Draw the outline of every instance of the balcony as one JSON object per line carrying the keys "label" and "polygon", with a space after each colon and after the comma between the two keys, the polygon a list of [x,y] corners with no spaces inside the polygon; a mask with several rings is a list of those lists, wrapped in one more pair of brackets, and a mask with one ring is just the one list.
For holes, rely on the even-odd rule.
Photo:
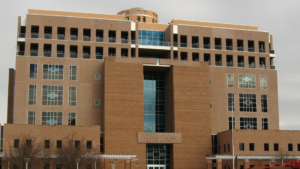
{"label": "balcony", "polygon": [[85,59],[89,59],[90,58],[90,54],[83,54],[83,58]]}
{"label": "balcony", "polygon": [[187,47],[187,43],[180,43],[180,47]]}
{"label": "balcony", "polygon": [[272,65],[271,64],[270,69],[275,69],[275,67],[276,66]]}
{"label": "balcony", "polygon": [[215,62],[215,65],[218,66],[222,66],[222,62]]}
{"label": "balcony", "polygon": [[173,46],[176,47],[178,46],[178,42],[173,42]]}
{"label": "balcony", "polygon": [[103,37],[101,37],[97,36],[96,38],[96,42],[103,42]]}
{"label": "balcony", "polygon": [[227,62],[227,67],[233,67],[233,63],[231,62]]}
{"label": "balcony", "polygon": [[46,33],[44,35],[44,39],[52,39],[52,34]]}
{"label": "balcony", "polygon": [[266,66],[264,64],[260,64],[260,68],[262,69],[266,69]]}
{"label": "balcony", "polygon": [[238,67],[244,67],[244,63],[238,63]]}
{"label": "balcony", "polygon": [[108,56],[114,57],[115,55],[115,53],[109,53]]}
{"label": "balcony", "polygon": [[121,38],[121,43],[128,43],[128,39]]}
{"label": "balcony", "polygon": [[220,45],[215,45],[215,49],[221,50],[222,48],[222,46]]}
{"label": "balcony", "polygon": [[65,35],[63,34],[58,34],[57,37],[58,40],[64,40],[65,39]]}
{"label": "balcony", "polygon": [[83,39],[83,41],[90,41],[90,37],[88,36],[84,36]]}
{"label": "balcony", "polygon": [[145,45],[160,46],[170,46],[170,42],[157,41],[153,41],[139,40],[139,45]]}
{"label": "balcony", "polygon": [[109,43],[116,43],[116,38],[114,37],[109,37]]}
{"label": "balcony", "polygon": [[249,68],[255,68],[255,64],[254,63],[250,63],[249,66]]}
{"label": "balcony", "polygon": [[254,48],[253,47],[249,47],[248,50],[250,52],[254,52]]}
{"label": "balcony", "polygon": [[25,38],[25,33],[19,33],[19,36],[17,37],[21,38]]}
{"label": "balcony", "polygon": [[232,46],[226,46],[226,50],[233,50]]}
{"label": "balcony", "polygon": [[59,53],[58,51],[57,56],[58,57],[64,57],[64,53]]}
{"label": "balcony", "polygon": [[31,33],[31,38],[39,38],[39,33]]}
{"label": "balcony", "polygon": [[96,59],[103,59],[103,55],[100,53],[96,53]]}
{"label": "balcony", "polygon": [[128,57],[128,53],[121,53],[121,57]]}
{"label": "balcony", "polygon": [[192,48],[199,48],[199,45],[197,44],[192,44]]}
{"label": "balcony", "polygon": [[265,53],[265,50],[263,49],[259,49],[259,53]]}
{"label": "balcony", "polygon": [[78,39],[77,35],[70,35],[70,40],[78,40]]}
{"label": "balcony", "polygon": [[237,50],[240,51],[244,51],[244,48],[242,47],[237,47]]}
{"label": "balcony", "polygon": [[30,52],[30,56],[38,56],[38,50],[31,50]]}
{"label": "balcony", "polygon": [[77,53],[70,53],[70,58],[77,58]]}
{"label": "balcony", "polygon": [[204,44],[204,49],[210,49],[210,44]]}
{"label": "balcony", "polygon": [[137,42],[135,40],[131,40],[131,44],[135,44]]}
{"label": "balcony", "polygon": [[44,51],[44,56],[47,57],[51,57],[51,51]]}
{"label": "balcony", "polygon": [[17,55],[24,56],[25,51],[24,53],[24,51],[19,51],[18,50]]}
{"label": "balcony", "polygon": [[275,51],[272,49],[270,49],[269,52],[271,54],[275,54]]}

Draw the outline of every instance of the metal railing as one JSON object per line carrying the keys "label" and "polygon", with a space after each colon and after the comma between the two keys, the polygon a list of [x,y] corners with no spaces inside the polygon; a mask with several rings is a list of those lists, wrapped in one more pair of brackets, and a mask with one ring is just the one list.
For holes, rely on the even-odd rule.
{"label": "metal railing", "polygon": [[24,53],[24,51],[19,51],[18,50],[17,55],[24,56],[25,51]]}
{"label": "metal railing", "polygon": [[17,37],[21,38],[25,38],[25,33],[19,33],[19,36]]}
{"label": "metal railing", "polygon": [[218,66],[222,66],[222,62],[215,62],[215,65]]}
{"label": "metal railing", "polygon": [[39,33],[31,33],[31,38],[39,38]]}
{"label": "metal railing", "polygon": [[180,47],[187,47],[187,43],[180,43]]}
{"label": "metal railing", "polygon": [[199,61],[199,58],[193,58],[193,61]]}
{"label": "metal railing", "polygon": [[266,69],[266,66],[264,64],[260,64],[260,68],[262,69]]}
{"label": "metal railing", "polygon": [[204,49],[210,49],[210,44],[204,44]]}
{"label": "metal railing", "polygon": [[238,63],[238,67],[244,67],[244,63]]}
{"label": "metal railing", "polygon": [[109,37],[109,43],[115,43],[116,42],[116,38],[114,37]]}
{"label": "metal railing", "polygon": [[90,58],[90,54],[83,54],[83,58],[85,59],[89,59]]}
{"label": "metal railing", "polygon": [[44,35],[44,39],[52,39],[52,34],[46,33]]}
{"label": "metal railing", "polygon": [[244,51],[244,48],[242,47],[237,47],[237,50],[240,51]]}
{"label": "metal railing", "polygon": [[70,53],[70,58],[77,58],[77,53]]}
{"label": "metal railing", "polygon": [[115,56],[115,53],[109,53],[108,56]]}
{"label": "metal railing", "polygon": [[227,62],[227,67],[233,67],[233,63],[231,62]]}
{"label": "metal railing", "polygon": [[131,44],[136,44],[136,41],[135,40],[131,40]]}
{"label": "metal railing", "polygon": [[128,43],[128,39],[126,39],[122,38],[121,41],[121,43]]}
{"label": "metal railing", "polygon": [[178,56],[174,56],[173,60],[178,60]]}
{"label": "metal railing", "polygon": [[36,50],[31,50],[30,52],[30,56],[38,56],[38,51]]}
{"label": "metal railing", "polygon": [[265,53],[265,50],[263,49],[259,49],[260,54],[261,53]]}
{"label": "metal railing", "polygon": [[270,69],[275,69],[275,67],[276,66],[272,65],[271,64]]}
{"label": "metal railing", "polygon": [[233,50],[233,47],[231,46],[226,46],[226,50]]}
{"label": "metal railing", "polygon": [[197,44],[192,44],[192,48],[199,48],[199,45]]}
{"label": "metal railing", "polygon": [[249,66],[249,68],[255,68],[255,64],[254,63],[250,63]]}
{"label": "metal railing", "polygon": [[121,57],[128,57],[128,53],[121,53]]}
{"label": "metal railing", "polygon": [[249,47],[248,50],[250,52],[254,52],[254,48],[253,47]]}
{"label": "metal railing", "polygon": [[47,57],[51,57],[51,51],[44,51],[44,56]]}
{"label": "metal railing", "polygon": [[222,48],[222,46],[220,45],[215,45],[215,49],[221,50]]}
{"label": "metal railing", "polygon": [[182,62],[183,61],[187,61],[189,59],[186,57],[181,57]]}
{"label": "metal railing", "polygon": [[96,38],[96,42],[103,42],[103,37],[101,37],[97,36]]}
{"label": "metal railing", "polygon": [[173,46],[176,47],[178,46],[178,43],[177,42],[173,42]]}
{"label": "metal railing", "polygon": [[159,46],[170,46],[170,42],[157,41],[153,41],[139,40],[139,45],[144,45]]}
{"label": "metal railing", "polygon": [[70,40],[78,40],[78,39],[77,35],[70,35]]}
{"label": "metal railing", "polygon": [[90,41],[90,37],[88,36],[84,36],[83,39],[83,41]]}
{"label": "metal railing", "polygon": [[103,55],[101,54],[96,54],[96,59],[103,59]]}
{"label": "metal railing", "polygon": [[57,57],[64,57],[64,53],[57,53]]}
{"label": "metal railing", "polygon": [[142,58],[159,59],[171,59],[166,57],[168,56],[165,55],[162,55],[148,54],[138,54],[140,55],[137,57]]}
{"label": "metal railing", "polygon": [[58,40],[64,40],[65,39],[65,35],[63,34],[58,34],[57,37]]}
{"label": "metal railing", "polygon": [[271,54],[275,54],[275,51],[272,49],[270,49],[269,52]]}
{"label": "metal railing", "polygon": [[206,60],[206,61],[203,62],[208,62],[210,66],[211,64],[210,60]]}

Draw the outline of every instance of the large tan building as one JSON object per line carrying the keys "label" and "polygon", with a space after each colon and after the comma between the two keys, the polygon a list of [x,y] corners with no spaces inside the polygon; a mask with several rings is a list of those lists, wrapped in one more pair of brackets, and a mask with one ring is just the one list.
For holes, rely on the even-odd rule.
{"label": "large tan building", "polygon": [[[79,135],[83,135],[92,142],[86,143],[100,146],[99,154],[104,153],[104,168],[111,168],[110,162],[115,168],[179,169],[218,168],[229,165],[219,162],[225,158],[214,154],[224,154],[220,146],[229,144],[232,137],[228,133],[234,123],[235,129],[250,129],[237,131],[254,131],[266,133],[262,130],[279,130],[277,71],[274,65],[275,56],[273,47],[272,36],[269,32],[261,31],[255,26],[251,26],[180,20],[173,20],[168,24],[159,24],[157,12],[140,8],[134,8],[121,11],[115,15],[37,10],[29,10],[25,18],[19,17],[18,24],[17,52],[15,69],[10,69],[7,125],[4,126],[4,148],[14,141],[13,134],[17,130],[25,133],[31,130],[53,130],[61,134],[52,137],[50,131],[39,135],[40,140],[49,140],[54,142],[70,132],[77,131]],[[120,160],[111,162],[110,154],[119,154],[113,158]],[[97,134],[85,134],[91,130],[95,133],[95,128],[99,129]],[[45,128],[45,125],[56,125],[52,128]],[[58,169],[57,164],[50,164]],[[5,140],[6,135],[10,139]]]}

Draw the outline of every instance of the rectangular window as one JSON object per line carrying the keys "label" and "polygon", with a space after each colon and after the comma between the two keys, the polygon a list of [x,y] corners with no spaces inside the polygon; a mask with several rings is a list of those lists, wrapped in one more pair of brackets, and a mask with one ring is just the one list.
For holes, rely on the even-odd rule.
{"label": "rectangular window", "polygon": [[274,143],[274,151],[279,151],[279,144],[278,143]]}
{"label": "rectangular window", "polygon": [[80,146],[80,141],[79,140],[75,140],[74,144],[75,148],[79,148]]}
{"label": "rectangular window", "polygon": [[244,143],[239,143],[239,151],[244,151]]}
{"label": "rectangular window", "polygon": [[290,143],[288,145],[288,151],[293,151],[293,145],[294,144]]}
{"label": "rectangular window", "polygon": [[41,124],[44,125],[62,125],[62,112],[42,112],[42,119]]}
{"label": "rectangular window", "polygon": [[92,141],[87,141],[86,144],[86,148],[88,149],[92,149]]}
{"label": "rectangular window", "polygon": [[36,105],[36,85],[29,85],[29,89],[28,100],[28,105]]}
{"label": "rectangular window", "polygon": [[257,110],[256,98],[256,94],[252,94],[240,93],[239,96],[239,108],[241,112],[256,112]]}
{"label": "rectangular window", "polygon": [[262,130],[268,130],[268,118],[262,118]]}
{"label": "rectangular window", "polygon": [[267,89],[267,76],[261,75],[260,78],[260,89]]}
{"label": "rectangular window", "polygon": [[228,152],[230,152],[230,144],[228,144],[227,146],[228,150],[227,148]]}
{"label": "rectangular window", "polygon": [[234,74],[227,74],[227,86],[230,87],[234,87]]}
{"label": "rectangular window", "polygon": [[50,169],[50,164],[44,164],[44,169]]}
{"label": "rectangular window", "polygon": [[223,146],[224,149],[224,152],[226,152],[226,144],[224,144],[224,148]]}
{"label": "rectangular window", "polygon": [[50,140],[44,140],[44,148],[49,149],[50,147]]}
{"label": "rectangular window", "polygon": [[228,111],[234,111],[235,110],[234,107],[234,93],[228,93]]}
{"label": "rectangular window", "polygon": [[61,149],[62,147],[62,140],[56,140],[56,147],[57,149]]}
{"label": "rectangular window", "polygon": [[269,143],[264,143],[264,151],[269,151]]}
{"label": "rectangular window", "polygon": [[56,79],[63,80],[64,70],[64,66],[62,65],[56,65],[44,64],[43,67],[43,79]]}
{"label": "rectangular window", "polygon": [[297,148],[299,152],[300,150],[300,144],[297,144]]}
{"label": "rectangular window", "polygon": [[233,121],[232,122],[232,117],[228,117],[229,130],[230,129],[232,129],[232,124],[233,122],[233,127],[235,130],[235,117],[233,117]]}
{"label": "rectangular window", "polygon": [[37,64],[30,64],[29,73],[29,78],[32,79],[36,79],[37,77]]}
{"label": "rectangular window", "polygon": [[77,96],[77,87],[75,86],[69,86],[69,106],[76,106]]}
{"label": "rectangular window", "polygon": [[19,148],[19,139],[14,139],[13,144],[14,149],[15,148]]}
{"label": "rectangular window", "polygon": [[264,112],[268,112],[267,96],[266,94],[262,94],[261,97],[261,111]]}
{"label": "rectangular window", "polygon": [[73,65],[70,65],[69,76],[69,80],[77,80],[77,66]]}
{"label": "rectangular window", "polygon": [[240,165],[240,169],[244,169],[244,165]]}
{"label": "rectangular window", "polygon": [[64,50],[65,46],[63,45],[57,45],[57,57],[64,57],[65,49]]}
{"label": "rectangular window", "polygon": [[102,131],[100,134],[100,153],[104,153],[104,134]]}
{"label": "rectangular window", "polygon": [[68,119],[68,125],[76,125],[76,113],[74,112],[69,112]]}
{"label": "rectangular window", "polygon": [[62,169],[62,165],[60,164],[56,164],[55,167],[55,169]]}
{"label": "rectangular window", "polygon": [[257,129],[257,118],[247,117],[240,117],[240,129]]}
{"label": "rectangular window", "polygon": [[254,151],[255,150],[254,143],[249,143],[249,151]]}
{"label": "rectangular window", "polygon": [[28,111],[28,124],[35,124],[35,111]]}
{"label": "rectangular window", "polygon": [[257,76],[253,75],[239,74],[238,77],[238,82],[239,88],[251,88],[255,89],[256,87],[256,77]]}
{"label": "rectangular window", "polygon": [[42,105],[46,105],[61,106],[63,105],[63,86],[59,86],[43,85],[42,101]]}

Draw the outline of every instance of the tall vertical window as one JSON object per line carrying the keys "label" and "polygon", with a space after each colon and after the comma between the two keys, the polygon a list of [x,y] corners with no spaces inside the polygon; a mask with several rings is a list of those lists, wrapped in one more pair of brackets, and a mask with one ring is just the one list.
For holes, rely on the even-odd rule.
{"label": "tall vertical window", "polygon": [[235,110],[234,107],[235,106],[234,103],[234,93],[228,93],[228,111],[234,111]]}
{"label": "tall vertical window", "polygon": [[42,105],[52,105],[59,106],[63,105],[63,86],[55,86],[47,85],[43,85],[42,98]]}
{"label": "tall vertical window", "polygon": [[250,75],[240,74],[238,75],[239,79],[238,77],[238,82],[239,88],[256,88],[256,76],[254,75]]}
{"label": "tall vertical window", "polygon": [[264,151],[269,151],[269,143],[264,143]]}
{"label": "tall vertical window", "polygon": [[257,118],[247,117],[240,117],[240,129],[257,129]]}
{"label": "tall vertical window", "polygon": [[249,143],[249,151],[254,151],[255,150],[254,143]]}
{"label": "tall vertical window", "polygon": [[267,89],[267,76],[261,75],[260,78],[260,89]]}
{"label": "tall vertical window", "polygon": [[77,66],[71,65],[70,64],[69,76],[69,80],[77,80]]}
{"label": "tall vertical window", "polygon": [[63,80],[64,68],[64,66],[62,65],[56,65],[44,64],[43,67],[43,79],[56,79]]}
{"label": "tall vertical window", "polygon": [[250,94],[240,93],[239,96],[239,103],[240,111],[243,112],[256,112],[257,110],[256,98],[256,94]]}
{"label": "tall vertical window", "polygon": [[239,143],[239,149],[240,151],[244,151],[244,143]]}
{"label": "tall vertical window", "polygon": [[28,124],[35,124],[35,111],[28,111]]}
{"label": "tall vertical window", "polygon": [[[171,162],[171,158],[172,150],[171,145],[153,144],[146,144],[146,160],[147,164],[151,164],[166,165],[166,169],[170,169]],[[157,168],[159,167],[154,167]]]}
{"label": "tall vertical window", "polygon": [[104,134],[102,131],[100,134],[100,153],[104,153]]}
{"label": "tall vertical window", "polygon": [[28,104],[31,105],[36,105],[36,85],[29,85],[29,91]]}
{"label": "tall vertical window", "polygon": [[229,130],[230,129],[232,129],[232,123],[233,125],[233,129],[235,129],[235,117],[233,117],[233,121],[232,122],[232,117],[228,117]]}
{"label": "tall vertical window", "polygon": [[42,112],[42,119],[41,124],[44,125],[62,125],[62,112]]}
{"label": "tall vertical window", "polygon": [[268,118],[262,118],[262,130],[268,130]]}
{"label": "tall vertical window", "polygon": [[144,132],[165,132],[165,74],[164,72],[152,71],[144,71]]}
{"label": "tall vertical window", "polygon": [[266,94],[262,94],[261,97],[261,111],[264,112],[268,112],[267,97],[267,95]]}
{"label": "tall vertical window", "polygon": [[294,144],[290,143],[288,145],[288,151],[293,151],[293,145]]}
{"label": "tall vertical window", "polygon": [[76,113],[74,112],[69,112],[68,117],[68,125],[76,125]]}
{"label": "tall vertical window", "polygon": [[227,86],[230,87],[234,87],[234,74],[227,74]]}
{"label": "tall vertical window", "polygon": [[76,106],[77,96],[77,87],[75,86],[69,86],[69,106]]}
{"label": "tall vertical window", "polygon": [[37,77],[37,64],[30,64],[29,73],[29,78],[34,79],[38,78]]}

